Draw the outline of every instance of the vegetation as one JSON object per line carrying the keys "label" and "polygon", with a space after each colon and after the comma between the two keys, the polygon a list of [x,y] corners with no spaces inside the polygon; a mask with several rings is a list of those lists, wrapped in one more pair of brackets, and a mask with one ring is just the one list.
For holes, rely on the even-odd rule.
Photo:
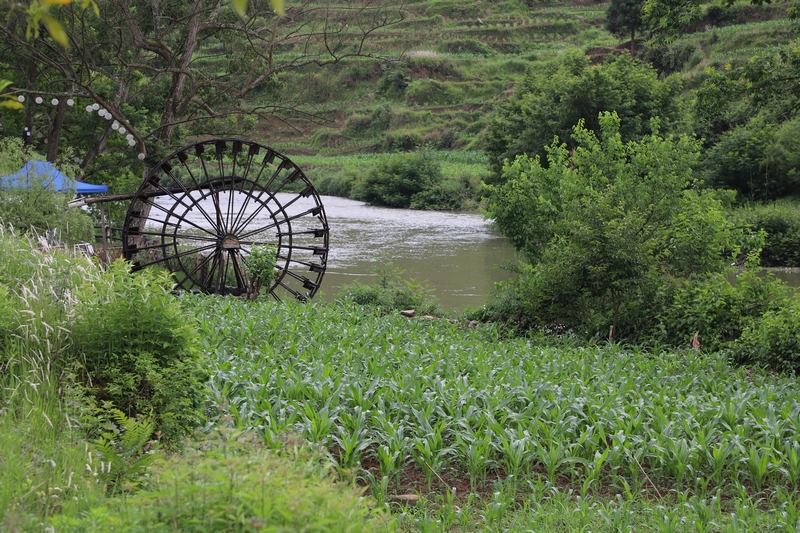
{"label": "vegetation", "polygon": [[513,162],[516,156],[523,154],[542,156],[542,164],[546,166],[545,149],[557,137],[573,149],[577,144],[571,129],[582,120],[588,130],[599,133],[600,125],[598,118],[601,112],[613,111],[618,115],[620,123],[619,130],[624,141],[638,140],[652,132],[651,119],[657,117],[661,119],[659,123],[667,132],[678,117],[678,108],[675,98],[680,88],[680,81],[674,77],[660,80],[653,68],[634,61],[628,56],[617,56],[604,65],[590,66],[588,58],[581,53],[573,52],[560,57],[544,75],[532,72],[509,102],[498,110],[487,139],[487,149],[493,170],[497,173],[495,181],[501,180],[504,162]]}
{"label": "vegetation", "polygon": [[[604,28],[609,6],[439,0],[373,10],[302,3],[280,20],[261,2],[237,3],[209,11],[165,2],[126,14],[124,1],[98,18],[69,4],[62,12],[70,50],[52,47],[44,33],[31,40],[21,34],[26,19],[10,9],[0,20],[3,76],[16,82],[0,96],[59,94],[53,108],[0,109],[7,139],[24,123],[47,122],[46,134],[29,139],[34,149],[56,157],[122,189],[137,183],[139,173],[112,127],[66,105],[66,94],[100,102],[152,157],[186,136],[251,131],[308,164],[323,190],[393,207],[463,209],[481,206],[520,252],[519,277],[501,287],[491,305],[458,319],[401,316],[400,310],[440,313],[426,289],[387,266],[376,285],[349,285],[334,304],[305,304],[172,294],[170,277],[146,270],[133,276],[122,261],[104,271],[85,257],[40,249],[36,240],[3,228],[0,240],[0,530],[471,531],[797,531],[800,526],[800,419],[798,298],[794,290],[747,267],[795,261],[797,43],[791,40],[786,6],[709,6],[660,0],[645,2],[645,20],[669,38],[640,50],[644,63],[613,52],[617,41]],[[15,192],[0,194],[18,231],[57,227],[59,216],[29,225],[35,209]],[[250,273],[268,283],[271,250],[256,250]],[[16,171],[22,146],[6,139],[0,162]],[[310,38],[325,20],[326,41]]]}
{"label": "vegetation", "polygon": [[[0,183],[0,223],[13,226],[19,231],[36,237],[49,238],[52,244],[64,242],[70,245],[80,242],[90,242],[94,241],[92,219],[82,210],[70,209],[68,205],[74,195],[68,190],[58,192],[52,187],[44,176],[29,175],[19,186],[5,186]],[[0,176],[7,176],[20,170],[26,162],[37,157],[29,148],[23,146],[21,138],[0,138]],[[70,177],[74,177],[74,167],[65,161],[60,161],[60,169]]]}

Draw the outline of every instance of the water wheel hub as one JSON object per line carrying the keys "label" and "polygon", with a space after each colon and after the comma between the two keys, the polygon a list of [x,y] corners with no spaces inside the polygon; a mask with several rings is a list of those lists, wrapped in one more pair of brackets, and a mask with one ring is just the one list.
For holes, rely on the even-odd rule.
{"label": "water wheel hub", "polygon": [[237,250],[241,248],[239,240],[236,236],[230,235],[224,237],[221,243],[221,248],[225,250]]}

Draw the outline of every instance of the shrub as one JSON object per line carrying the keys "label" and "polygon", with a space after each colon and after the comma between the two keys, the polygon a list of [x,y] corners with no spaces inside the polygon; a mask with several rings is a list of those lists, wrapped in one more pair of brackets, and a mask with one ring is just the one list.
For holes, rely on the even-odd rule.
{"label": "shrub", "polygon": [[271,450],[251,434],[241,436],[227,434],[210,436],[186,449],[181,455],[174,455],[153,465],[148,489],[123,497],[110,499],[79,515],[54,517],[53,523],[57,531],[69,532],[88,531],[148,532],[197,531],[225,531],[248,532],[275,531],[339,531],[343,533],[364,533],[390,531],[394,529],[391,519],[384,510],[371,508],[370,500],[362,496],[359,488],[336,480],[331,463],[307,447],[301,446],[282,452]]}
{"label": "shrub", "polygon": [[341,287],[337,296],[337,301],[350,302],[364,306],[373,308],[382,313],[388,313],[393,311],[413,309],[420,314],[441,314],[441,308],[438,302],[423,285],[413,280],[406,280],[402,278],[403,271],[394,267],[393,263],[388,263],[386,267],[375,271],[378,277],[377,283],[370,285],[365,285],[357,282]]}
{"label": "shrub", "polygon": [[800,373],[800,322],[797,318],[800,313],[800,299],[796,296],[784,302],[780,308],[766,312],[761,319],[746,327],[739,341],[734,347],[732,352],[734,360],[741,363],[755,364],[764,368],[796,374]]}
{"label": "shrub", "polygon": [[251,294],[251,298],[255,299],[258,295],[262,287],[270,287],[274,280],[277,261],[277,249],[273,246],[262,246],[254,245],[250,251],[250,255],[246,258],[245,263],[250,275],[252,281]]}
{"label": "shrub", "polygon": [[448,105],[460,102],[463,98],[464,94],[462,89],[453,85],[430,79],[425,79],[412,82],[406,90],[406,101],[411,104],[417,103],[423,105]]}
{"label": "shrub", "polygon": [[377,166],[367,175],[363,182],[357,184],[354,196],[358,199],[377,205],[392,207],[409,208],[414,195],[437,184],[441,178],[441,165],[429,151],[424,150],[409,154],[396,154],[378,162]]}
{"label": "shrub", "polygon": [[787,285],[771,276],[759,276],[754,270],[740,272],[733,283],[726,274],[716,274],[705,279],[677,280],[663,286],[659,297],[652,301],[654,313],[658,318],[654,339],[665,344],[681,346],[687,346],[696,332],[703,348],[709,350],[717,350],[729,342],[737,340],[748,325],[761,319],[763,314],[782,305],[788,294]]}
{"label": "shrub", "polygon": [[460,178],[450,179],[446,179],[412,196],[410,207],[414,209],[441,210],[458,210],[469,200],[473,198],[473,191],[469,180],[469,176],[464,176]]}
{"label": "shrub", "polygon": [[77,365],[77,374],[97,402],[109,401],[129,417],[153,415],[157,428],[167,443],[175,443],[202,421],[200,410],[207,376],[198,347],[196,333],[191,317],[183,312],[179,303],[171,293],[172,281],[169,273],[148,269],[131,276],[129,264],[118,260],[96,281],[79,289],[71,329],[73,344],[70,350],[73,364]]}
{"label": "shrub", "polygon": [[548,165],[523,155],[504,168],[503,186],[489,187],[488,215],[529,264],[522,265],[519,286],[528,319],[544,328],[568,327],[580,334],[606,333],[612,325],[618,338],[642,334],[638,326],[645,318],[634,312],[652,299],[663,279],[710,275],[725,270],[742,232],[725,219],[722,203],[716,192],[692,190],[692,167],[699,155],[699,142],[687,136],[673,137],[647,136],[641,141],[623,143],[617,115],[603,112],[599,118],[601,133],[599,138],[580,123],[573,131],[578,147],[570,151],[567,145],[554,142],[548,149]]}
{"label": "shrub", "polygon": [[794,203],[785,202],[776,202],[768,204],[749,206],[734,210],[731,217],[736,225],[749,225],[755,230],[762,230],[766,233],[761,253],[761,267],[800,267],[800,211]]}
{"label": "shrub", "polygon": [[408,75],[403,69],[397,69],[386,72],[379,82],[376,89],[377,94],[386,96],[390,98],[402,98],[410,82]]}
{"label": "shrub", "polygon": [[416,149],[422,145],[422,140],[420,134],[410,133],[396,133],[394,134],[388,133],[383,142],[383,148],[387,151],[411,151]]}

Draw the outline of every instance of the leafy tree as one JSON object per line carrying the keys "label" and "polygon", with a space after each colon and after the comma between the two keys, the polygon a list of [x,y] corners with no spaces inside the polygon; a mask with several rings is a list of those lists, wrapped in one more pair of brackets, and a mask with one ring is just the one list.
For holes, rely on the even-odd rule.
{"label": "leafy tree", "polygon": [[507,103],[499,108],[490,124],[485,148],[489,155],[494,176],[490,181],[497,182],[503,179],[502,169],[506,161],[512,161],[520,154],[539,155],[544,166],[548,164],[544,147],[549,145],[555,136],[563,140],[570,149],[577,146],[571,129],[581,119],[588,130],[599,132],[599,112],[614,111],[622,122],[620,133],[624,141],[638,140],[652,132],[650,119],[658,115],[667,129],[680,118],[676,97],[682,87],[677,76],[660,80],[653,68],[625,55],[613,57],[604,65],[590,66],[588,58],[580,52],[571,52],[563,55],[543,73],[530,73]]}
{"label": "leafy tree", "polygon": [[524,258],[516,291],[528,322],[543,327],[569,327],[589,334],[614,326],[618,336],[633,335],[637,327],[653,317],[642,316],[642,311],[655,297],[665,278],[681,278],[723,271],[729,263],[730,252],[736,249],[737,230],[726,220],[721,202],[714,192],[693,189],[692,167],[699,157],[700,142],[687,136],[658,136],[658,119],[652,119],[652,133],[637,141],[623,142],[618,114],[601,112],[599,138],[581,122],[574,128],[575,150],[555,142],[547,148],[547,167],[536,157],[520,156],[504,168],[504,185],[489,187],[488,215]]}
{"label": "leafy tree", "polygon": [[369,173],[363,181],[357,184],[353,194],[355,198],[377,205],[402,208],[408,208],[417,203],[420,194],[435,187],[442,180],[441,165],[429,150],[421,150],[413,153],[396,154],[380,162]]}
{"label": "leafy tree", "polygon": [[796,41],[787,45],[773,48],[753,57],[744,65],[737,67],[729,66],[721,72],[710,68],[703,84],[696,93],[694,109],[695,131],[705,139],[706,150],[703,164],[705,180],[712,186],[734,189],[747,198],[757,200],[771,200],[782,197],[800,195],[800,160],[797,156],[797,135],[800,130],[800,101],[796,89],[800,76],[800,44]]}
{"label": "leafy tree", "polygon": [[606,29],[611,33],[619,38],[624,38],[630,35],[631,43],[631,56],[635,56],[635,33],[646,28],[647,26],[642,17],[642,7],[645,0],[612,0],[609,5],[606,11]]}

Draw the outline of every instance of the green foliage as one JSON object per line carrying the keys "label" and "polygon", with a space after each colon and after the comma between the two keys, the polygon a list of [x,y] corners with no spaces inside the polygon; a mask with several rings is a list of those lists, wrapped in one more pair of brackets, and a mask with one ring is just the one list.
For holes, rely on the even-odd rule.
{"label": "green foliage", "polygon": [[589,335],[615,326],[617,338],[644,333],[636,328],[644,318],[637,310],[655,294],[664,276],[684,276],[720,272],[727,266],[732,249],[738,254],[735,228],[726,220],[720,200],[713,192],[692,190],[692,166],[699,156],[699,142],[686,136],[663,138],[655,134],[633,142],[623,143],[616,114],[600,114],[601,138],[579,124],[573,134],[579,146],[571,153],[567,145],[554,143],[548,149],[548,166],[522,155],[504,169],[504,186],[490,187],[487,213],[529,264],[523,265],[518,288],[528,319],[542,327],[568,327]]}
{"label": "green foliage", "polygon": [[[75,196],[68,191],[58,192],[48,185],[44,176],[29,176],[25,187],[0,188],[0,223],[15,228],[18,232],[34,235],[43,235],[49,231],[55,234],[57,239],[70,244],[93,241],[93,220],[81,209],[70,209],[67,204]],[[33,155],[29,150],[23,147],[20,139],[7,137],[0,140],[0,174],[9,174],[19,170]],[[61,169],[69,173],[71,169],[66,167]]]}
{"label": "green foliage", "polygon": [[[304,439],[328,447],[338,460],[359,460],[379,486],[384,475],[389,493],[406,488],[405,479],[421,479],[432,459],[456,479],[474,478],[475,492],[488,495],[462,527],[470,532],[491,504],[513,502],[514,484],[518,484],[517,500],[544,503],[549,497],[598,521],[596,531],[614,531],[592,509],[579,509],[578,496],[594,503],[613,490],[628,502],[657,502],[672,513],[695,516],[681,498],[711,499],[719,489],[722,498],[780,508],[767,494],[792,492],[800,462],[791,458],[792,446],[800,433],[797,380],[754,369],[732,368],[725,353],[630,349],[615,344],[585,345],[566,335],[561,340],[535,335],[506,338],[491,324],[468,329],[444,320],[408,320],[394,313],[380,316],[355,305],[303,305],[269,302],[253,305],[230,299],[204,298],[192,300],[205,344],[214,352],[210,401],[242,427],[261,430],[270,442],[281,443],[286,432],[299,428]],[[750,448],[767,457],[762,492],[750,483]],[[521,531],[539,527],[548,517],[529,514]],[[778,520],[779,512],[764,512],[759,519]],[[460,495],[460,505],[467,513],[469,494]],[[677,491],[678,471],[683,471],[683,487]],[[508,497],[492,498],[492,493],[509,491]],[[345,442],[356,458],[342,453]],[[613,517],[615,505],[601,507]],[[445,511],[446,501],[432,508]]]}
{"label": "green foliage", "polygon": [[732,211],[731,218],[737,226],[748,226],[765,233],[764,240],[760,256],[760,264],[764,267],[800,267],[800,211],[795,203],[786,201],[765,204],[760,204],[740,207]]}
{"label": "green foliage", "polygon": [[444,83],[433,79],[420,79],[411,83],[406,90],[406,99],[409,104],[432,105],[450,105],[460,102],[463,98],[463,90],[451,84]]}
{"label": "green foliage", "polygon": [[394,267],[392,263],[388,263],[385,267],[375,270],[378,278],[377,283],[366,285],[356,282],[341,287],[337,295],[337,301],[348,302],[373,308],[382,313],[412,309],[423,315],[442,314],[441,306],[425,287],[414,280],[407,280],[402,278],[403,271]]}
{"label": "green foliage", "polygon": [[695,66],[701,56],[702,52],[694,42],[681,42],[672,43],[652,43],[638,56],[643,60],[653,65],[660,75],[668,75],[681,72],[685,66],[691,67]]}
{"label": "green foliage", "polygon": [[422,150],[413,153],[393,155],[386,159],[379,161],[374,169],[370,171],[363,181],[357,183],[354,196],[358,199],[377,205],[405,208],[411,207],[417,194],[436,186],[441,179],[441,165],[429,150]]}
{"label": "green foliage", "polygon": [[615,112],[620,117],[621,125],[620,131],[623,141],[638,140],[651,133],[651,118],[660,117],[667,132],[679,116],[679,109],[675,99],[682,85],[676,76],[660,80],[655,70],[625,55],[612,57],[605,65],[590,66],[588,58],[581,53],[569,52],[559,57],[558,62],[547,67],[546,72],[532,71],[514,94],[507,104],[501,105],[489,127],[486,146],[494,173],[493,182],[502,181],[502,169],[505,162],[512,162],[517,155],[541,156],[544,165],[548,165],[544,147],[550,145],[556,136],[573,149],[577,144],[572,134],[572,127],[582,119],[588,130],[599,133],[599,113],[604,111]]}
{"label": "green foliage", "polygon": [[100,502],[86,514],[59,517],[53,521],[57,531],[71,532],[88,531],[151,532],[193,531],[226,531],[249,532],[278,531],[333,531],[345,533],[362,533],[394,531],[393,522],[385,511],[371,508],[369,500],[362,497],[358,487],[337,482],[330,463],[307,447],[288,448],[283,454],[271,449],[251,433],[243,434],[227,430],[223,433],[209,435],[204,440],[188,446],[181,455],[174,455],[153,465],[147,488],[125,497]]}
{"label": "green foliage", "polygon": [[800,48],[795,42],[767,50],[754,56],[744,65],[734,68],[729,64],[723,71],[709,70],[702,86],[698,89],[695,107],[695,130],[704,137],[709,148],[704,160],[705,178],[711,186],[732,188],[751,200],[772,200],[783,197],[800,195],[800,161],[797,156],[800,127],[800,104],[792,82],[800,71]]}
{"label": "green foliage", "polygon": [[733,348],[733,356],[736,361],[756,365],[760,367],[789,373],[797,375],[800,371],[800,323],[797,319],[800,308],[800,298],[795,296],[776,309],[768,311],[758,320],[751,322],[744,331],[739,340]]}
{"label": "green foliage", "polygon": [[703,279],[673,280],[663,285],[658,296],[648,303],[648,312],[656,315],[658,323],[652,340],[668,345],[689,346],[694,334],[698,335],[703,350],[715,351],[740,338],[744,330],[753,323],[757,323],[766,312],[780,308],[786,301],[789,291],[785,284],[771,276],[761,276],[751,270],[744,270],[731,282],[730,275],[716,274]]}
{"label": "green foliage", "polygon": [[191,320],[181,309],[179,303],[171,293],[172,281],[169,273],[147,269],[133,276],[127,263],[118,260],[97,280],[80,288],[76,293],[77,301],[71,324],[72,345],[69,350],[71,361],[78,366],[79,375],[97,402],[109,401],[129,417],[154,416],[157,430],[168,443],[174,444],[200,423],[203,386],[207,376],[197,345],[197,335]]}
{"label": "green foliage", "polygon": [[647,26],[642,19],[642,8],[645,0],[612,0],[609,5],[606,11],[606,29],[614,35],[620,38],[628,38],[635,39],[635,33],[641,31]]}
{"label": "green foliage", "polygon": [[277,260],[277,248],[273,246],[262,246],[256,245],[251,248],[249,256],[244,260],[252,282],[251,290],[255,299],[263,286],[270,287],[275,279]]}
{"label": "green foliage", "polygon": [[[99,465],[88,465],[95,470],[99,470],[99,475],[106,487],[109,494],[117,494],[123,492],[132,492],[139,484],[139,479],[147,473],[149,467],[157,457],[157,449],[150,440],[153,435],[155,424],[152,420],[141,418],[130,418],[117,409],[112,409],[108,403],[105,408],[111,411],[114,422],[94,444],[94,448],[99,452],[101,460]],[[145,446],[151,446],[149,450],[145,450]]]}

